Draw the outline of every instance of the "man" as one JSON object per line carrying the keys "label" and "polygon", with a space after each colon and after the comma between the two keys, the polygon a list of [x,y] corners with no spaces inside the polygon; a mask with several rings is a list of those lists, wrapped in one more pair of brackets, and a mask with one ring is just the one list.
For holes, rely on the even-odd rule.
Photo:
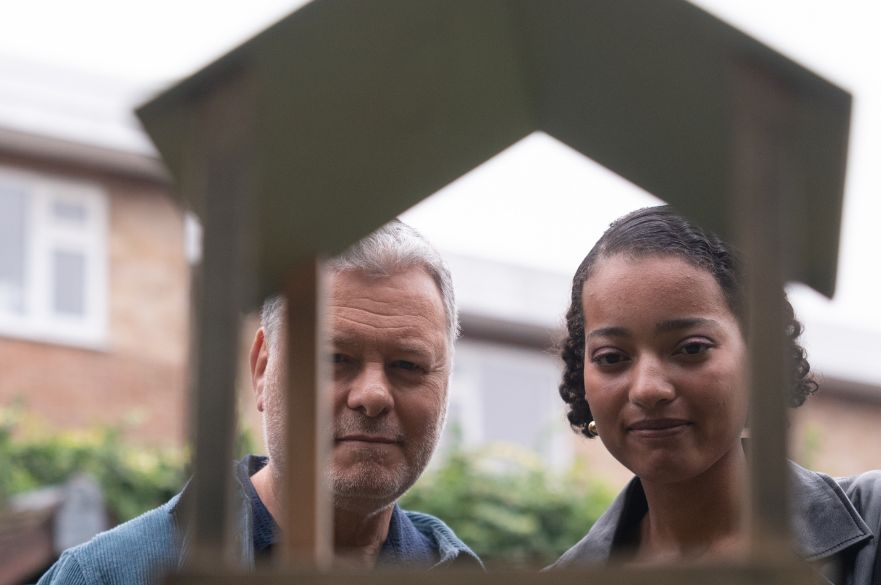
{"label": "man", "polygon": [[[366,238],[330,264],[329,328],[333,368],[333,451],[328,473],[334,504],[335,565],[367,569],[380,565],[404,565],[419,568],[452,565],[482,567],[478,558],[441,521],[428,515],[404,511],[395,503],[425,469],[444,424],[453,346],[459,327],[450,274],[440,256],[417,232],[396,220]],[[247,568],[269,553],[276,542],[284,484],[284,378],[283,302],[273,298],[265,304],[249,358],[257,408],[261,412],[269,458],[248,456],[235,467],[241,502],[241,561]],[[167,504],[68,551],[40,580],[39,585],[150,583],[160,571],[178,567],[186,558],[187,531],[179,502],[187,497],[186,490]]]}

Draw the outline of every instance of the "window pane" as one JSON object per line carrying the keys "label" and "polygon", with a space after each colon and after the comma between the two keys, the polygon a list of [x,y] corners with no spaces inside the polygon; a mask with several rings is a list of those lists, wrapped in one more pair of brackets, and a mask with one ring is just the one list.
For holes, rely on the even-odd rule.
{"label": "window pane", "polygon": [[87,214],[87,210],[84,205],[67,201],[56,200],[52,202],[52,214],[54,218],[70,222],[82,223],[86,220]]}
{"label": "window pane", "polygon": [[27,221],[28,198],[24,190],[0,183],[0,311],[5,312],[23,313],[25,309],[25,272],[27,249]]}
{"label": "window pane", "polygon": [[498,441],[517,444],[527,449],[541,451],[542,443],[547,441],[547,422],[556,412],[556,404],[548,400],[547,388],[553,388],[558,374],[553,367],[544,368],[545,364],[539,365],[522,361],[513,361],[519,356],[512,354],[509,361],[489,360],[483,364],[481,375],[484,404],[490,406],[483,411],[484,439],[489,442]]}
{"label": "window pane", "polygon": [[83,254],[75,252],[56,250],[53,255],[53,308],[56,313],[76,315],[83,315],[85,311],[85,258]]}

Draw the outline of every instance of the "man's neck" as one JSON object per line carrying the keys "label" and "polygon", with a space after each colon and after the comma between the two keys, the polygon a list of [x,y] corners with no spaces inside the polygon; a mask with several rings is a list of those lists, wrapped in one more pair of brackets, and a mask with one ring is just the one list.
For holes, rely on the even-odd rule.
{"label": "man's neck", "polygon": [[[362,569],[374,567],[380,552],[387,538],[394,506],[390,505],[371,513],[338,509],[334,509],[334,567],[345,568]],[[252,476],[251,480],[260,499],[271,515],[277,522],[282,516],[282,490],[278,482],[277,473],[270,462]]]}
{"label": "man's neck", "polygon": [[392,504],[371,514],[355,511],[342,510],[338,508],[334,508],[334,565],[343,568],[365,569],[374,567],[388,535],[392,515],[394,508]]}

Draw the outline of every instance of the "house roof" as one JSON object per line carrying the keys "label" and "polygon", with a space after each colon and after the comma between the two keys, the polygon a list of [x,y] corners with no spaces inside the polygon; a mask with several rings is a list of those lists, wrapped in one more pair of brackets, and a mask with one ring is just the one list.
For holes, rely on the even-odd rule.
{"label": "house roof", "polygon": [[253,117],[254,194],[259,225],[258,266],[261,293],[277,288],[290,262],[305,256],[333,254],[533,131],[542,130],[676,207],[708,227],[727,234],[726,203],[732,196],[736,66],[755,62],[789,86],[796,115],[794,167],[801,183],[789,205],[794,263],[786,279],[804,282],[828,296],[834,291],[850,104],[850,94],[683,0],[611,0],[544,2],[533,0],[489,0],[482,2],[439,0],[390,0],[380,5],[339,0],[316,0],[140,108],[139,115],[174,176],[181,177],[196,111],[237,72],[244,72],[256,85],[253,101],[242,104]]}
{"label": "house roof", "polygon": [[102,76],[16,57],[0,55],[0,150],[36,158],[65,161],[134,174],[164,181],[167,175],[158,160],[158,154],[139,126],[132,112],[133,106],[144,97],[144,90],[131,84]]}

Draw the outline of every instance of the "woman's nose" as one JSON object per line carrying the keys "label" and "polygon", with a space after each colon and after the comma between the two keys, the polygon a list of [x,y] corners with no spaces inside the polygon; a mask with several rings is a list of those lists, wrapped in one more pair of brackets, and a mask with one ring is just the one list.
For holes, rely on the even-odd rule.
{"label": "woman's nose", "polygon": [[391,410],[394,404],[390,386],[383,366],[379,364],[366,364],[358,375],[352,380],[347,396],[347,405],[350,409],[359,410],[368,417],[377,417]]}
{"label": "woman's nose", "polygon": [[629,397],[630,401],[645,410],[652,410],[671,402],[676,396],[676,390],[660,360],[649,357],[640,357],[632,370],[634,374],[630,389]]}

